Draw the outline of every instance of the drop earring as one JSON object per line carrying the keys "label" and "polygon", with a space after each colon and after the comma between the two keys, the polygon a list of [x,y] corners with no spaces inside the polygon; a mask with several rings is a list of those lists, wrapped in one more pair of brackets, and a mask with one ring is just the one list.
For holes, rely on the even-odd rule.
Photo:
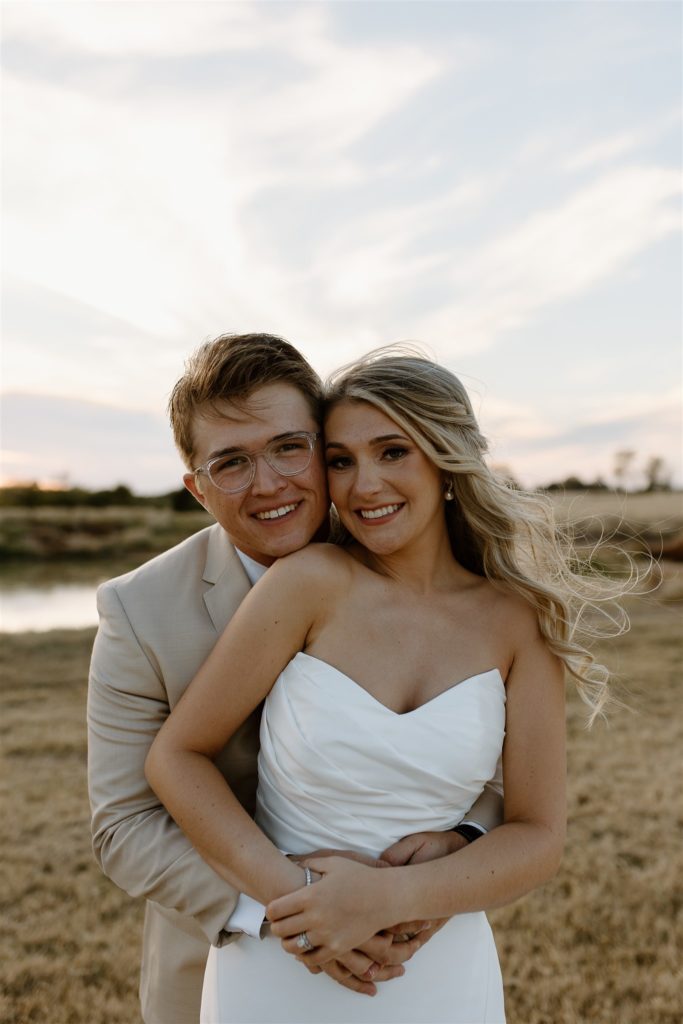
{"label": "drop earring", "polygon": [[455,495],[452,481],[449,481],[447,488],[446,488],[444,496],[446,501],[450,501],[454,500]]}

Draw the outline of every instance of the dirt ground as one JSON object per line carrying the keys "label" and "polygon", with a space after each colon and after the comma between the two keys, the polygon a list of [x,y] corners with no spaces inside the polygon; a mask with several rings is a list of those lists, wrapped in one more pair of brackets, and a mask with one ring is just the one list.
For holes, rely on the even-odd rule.
{"label": "dirt ground", "polygon": [[[515,904],[491,913],[506,984],[509,1024],[673,1024],[681,1021],[680,932],[683,812],[680,798],[683,721],[680,711],[683,583],[679,570],[673,565],[660,592],[631,602],[632,631],[600,650],[617,672],[630,710],[613,712],[609,721],[586,731],[583,707],[572,694],[568,700],[570,804],[569,841],[562,869],[552,883]],[[86,748],[84,723],[87,665],[93,630],[2,636],[1,732],[4,757],[0,794],[3,826],[0,834],[2,895],[0,947],[1,1019],[9,1024],[130,1024],[139,1020],[136,991],[142,909],[101,875],[91,856],[85,776]]]}

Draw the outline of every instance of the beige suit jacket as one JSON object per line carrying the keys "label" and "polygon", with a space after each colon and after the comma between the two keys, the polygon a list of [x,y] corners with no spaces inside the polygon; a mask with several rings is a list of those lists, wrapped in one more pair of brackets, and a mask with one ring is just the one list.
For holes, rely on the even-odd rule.
{"label": "beige suit jacket", "polygon": [[[203,861],[146,784],[143,764],[154,737],[251,586],[237,555],[222,528],[215,524],[132,572],[102,585],[98,592],[99,627],[92,656],[88,702],[89,753],[88,764],[94,852],[105,874],[132,896],[147,898],[140,990],[143,1018],[147,1024],[198,1024],[202,978],[209,943],[220,944],[230,938],[222,930],[236,902],[237,893]],[[232,739],[217,761],[242,804],[253,813],[260,714],[255,713]]]}

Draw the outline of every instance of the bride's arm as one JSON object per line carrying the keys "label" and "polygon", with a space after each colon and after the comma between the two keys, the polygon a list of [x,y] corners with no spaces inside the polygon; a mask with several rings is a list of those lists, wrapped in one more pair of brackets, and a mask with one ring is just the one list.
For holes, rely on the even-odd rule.
{"label": "bride's arm", "polygon": [[456,914],[488,909],[510,902],[551,878],[559,866],[565,838],[565,720],[563,666],[548,650],[533,618],[524,615],[519,625],[515,657],[507,679],[506,737],[503,755],[505,802],[505,823],[460,852],[430,862],[377,871],[335,859],[308,862],[324,876],[321,882],[305,891],[276,900],[266,909],[275,933],[283,938],[306,931],[311,942],[320,948],[305,956],[312,963],[329,958],[339,948],[359,945],[370,934],[405,920],[440,918]]}
{"label": "bride's arm", "polygon": [[261,702],[290,658],[305,646],[307,633],[319,614],[333,574],[321,571],[321,557],[310,549],[275,564],[248,595],[154,741],[145,764],[146,778],[179,826],[214,870],[238,889],[265,903],[304,884],[303,868],[287,860],[266,837],[242,807],[213,761],[239,726]]}

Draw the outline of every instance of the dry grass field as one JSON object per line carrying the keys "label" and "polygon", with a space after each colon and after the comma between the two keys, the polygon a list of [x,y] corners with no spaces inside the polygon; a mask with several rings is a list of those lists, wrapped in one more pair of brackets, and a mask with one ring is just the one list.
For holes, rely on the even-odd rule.
{"label": "dry grass field", "polygon": [[641,527],[644,532],[662,531],[663,535],[680,528],[683,517],[683,496],[680,491],[671,491],[628,493],[609,490],[605,491],[580,491],[554,492],[552,496],[553,502],[561,517],[574,520],[589,517],[594,517],[603,522],[610,519],[622,520]]}
{"label": "dry grass field", "polygon": [[[681,907],[682,830],[680,754],[683,747],[683,723],[680,712],[682,578],[671,577],[661,600],[656,594],[633,602],[631,634],[610,643],[604,653],[619,670],[631,709],[585,731],[582,706],[569,697],[570,826],[568,847],[561,873],[551,884],[516,904],[492,914],[506,980],[509,1024],[672,1024],[681,1020],[678,926]],[[90,854],[85,776],[85,680],[92,630],[3,637],[2,733],[5,765],[2,776],[2,928],[0,956],[3,999],[0,1016],[7,1024],[131,1024],[137,1020],[136,982],[142,909],[99,874]]]}
{"label": "dry grass field", "polygon": [[[659,591],[628,602],[633,625],[628,635],[601,645],[599,651],[620,676],[619,692],[630,706],[586,732],[583,707],[572,693],[568,702],[570,802],[569,840],[563,867],[553,883],[513,905],[492,913],[506,984],[509,1024],[678,1024],[682,1018],[680,926],[683,855],[683,814],[680,797],[683,720],[680,709],[683,608],[683,569],[669,562]],[[7,1024],[131,1024],[139,1020],[136,991],[142,909],[99,873],[90,851],[86,782],[85,707],[87,666],[93,630],[2,636],[0,718],[4,764],[0,784],[2,913],[0,927],[0,1018]]]}
{"label": "dry grass field", "polygon": [[681,672],[683,664],[683,571],[670,566],[660,594],[629,601],[632,629],[626,636],[599,646],[601,655],[621,677],[617,691],[631,710],[612,712],[607,723],[599,721],[587,732],[583,707],[571,692],[568,703],[569,830],[562,870],[551,884],[513,905],[490,914],[503,964],[509,1024],[672,1024],[683,1020],[681,922],[683,887],[683,809],[680,796],[683,719],[681,712]]}
{"label": "dry grass field", "polygon": [[62,508],[42,507],[36,508],[10,507],[0,508],[0,556],[9,559],[30,560],[116,558],[137,555],[138,563],[178,543],[194,532],[210,524],[212,518],[198,506],[195,512],[176,512],[171,509],[150,507]]}

